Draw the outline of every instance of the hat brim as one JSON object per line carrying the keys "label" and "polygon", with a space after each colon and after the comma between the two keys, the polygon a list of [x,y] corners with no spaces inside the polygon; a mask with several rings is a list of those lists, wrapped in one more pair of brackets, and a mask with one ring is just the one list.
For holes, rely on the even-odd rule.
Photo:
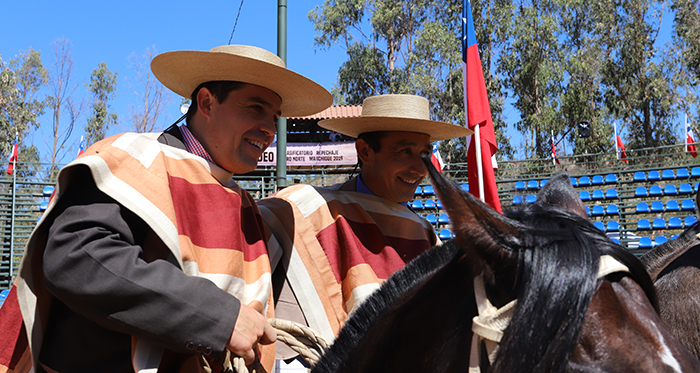
{"label": "hat brim", "polygon": [[323,120],[318,123],[320,127],[340,133],[349,136],[357,138],[362,133],[382,131],[395,131],[425,133],[430,136],[430,141],[438,141],[467,136],[473,134],[472,130],[461,126],[437,121],[407,118],[387,117],[350,117],[346,118],[336,118]]}
{"label": "hat brim", "polygon": [[331,94],[323,87],[311,80],[286,68],[256,59],[229,53],[202,51],[174,51],[157,55],[151,62],[152,71],[162,84],[181,96],[190,99],[193,92],[200,84],[212,81],[237,81],[264,87],[278,94],[282,101],[281,108],[282,116],[289,117],[295,117],[311,115],[319,112],[330,106],[333,101]]}

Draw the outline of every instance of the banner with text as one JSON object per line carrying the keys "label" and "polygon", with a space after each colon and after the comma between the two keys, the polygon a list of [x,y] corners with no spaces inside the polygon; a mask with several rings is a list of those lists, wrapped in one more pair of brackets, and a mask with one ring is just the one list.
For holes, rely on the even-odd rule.
{"label": "banner with text", "polygon": [[[310,166],[333,165],[353,165],[357,163],[357,157],[354,142],[325,142],[323,143],[288,143],[286,151],[287,162],[287,166]],[[258,166],[276,166],[276,158],[277,152],[276,147],[276,143],[272,143],[265,151],[258,161]]]}

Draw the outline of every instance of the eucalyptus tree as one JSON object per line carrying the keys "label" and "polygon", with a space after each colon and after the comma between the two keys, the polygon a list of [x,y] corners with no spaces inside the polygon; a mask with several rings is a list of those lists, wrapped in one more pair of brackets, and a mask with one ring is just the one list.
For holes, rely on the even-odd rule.
{"label": "eucalyptus tree", "polygon": [[697,125],[700,119],[700,0],[675,0],[672,6],[674,14],[672,41],[668,52],[664,56],[664,66],[669,72],[670,79],[672,83],[674,100],[677,104],[681,115],[687,115],[689,123],[695,124],[696,134],[698,130]]}
{"label": "eucalyptus tree", "polygon": [[108,101],[114,97],[117,86],[117,73],[112,73],[107,67],[106,63],[101,62],[91,75],[91,81],[87,87],[91,94],[93,99],[91,106],[92,114],[88,119],[85,128],[85,134],[86,147],[104,138],[109,127],[117,123],[117,113],[109,112],[110,106]]}

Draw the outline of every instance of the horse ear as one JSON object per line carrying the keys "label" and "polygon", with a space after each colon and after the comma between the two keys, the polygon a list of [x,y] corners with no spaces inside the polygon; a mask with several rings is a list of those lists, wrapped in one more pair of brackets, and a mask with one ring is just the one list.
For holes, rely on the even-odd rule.
{"label": "horse ear", "polygon": [[437,193],[451,221],[455,239],[476,265],[485,261],[491,266],[503,266],[513,262],[516,254],[509,248],[514,245],[519,245],[519,223],[504,216],[480,201],[469,193],[462,190],[459,186],[442,176],[431,163],[429,156],[422,156],[428,170]]}
{"label": "horse ear", "polygon": [[538,191],[536,202],[528,208],[544,208],[553,207],[565,209],[573,212],[584,218],[588,219],[584,204],[581,200],[571,184],[571,180],[569,176],[566,172],[560,172],[553,177]]}

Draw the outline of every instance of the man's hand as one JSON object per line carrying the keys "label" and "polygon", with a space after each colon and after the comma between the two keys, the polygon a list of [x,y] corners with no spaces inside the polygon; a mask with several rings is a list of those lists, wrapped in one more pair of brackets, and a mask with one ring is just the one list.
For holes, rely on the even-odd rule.
{"label": "man's hand", "polygon": [[234,354],[243,357],[247,365],[253,363],[255,356],[254,348],[258,342],[262,344],[268,344],[273,343],[276,339],[276,333],[274,329],[259,312],[248,306],[242,304],[235,325],[233,332],[226,347]]}

